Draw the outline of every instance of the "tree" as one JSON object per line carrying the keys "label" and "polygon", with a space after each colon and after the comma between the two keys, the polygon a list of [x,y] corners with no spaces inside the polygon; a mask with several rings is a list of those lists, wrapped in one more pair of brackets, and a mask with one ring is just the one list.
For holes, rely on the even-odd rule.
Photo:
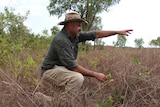
{"label": "tree", "polygon": [[24,26],[24,21],[26,20],[29,13],[28,11],[25,16],[21,16],[20,14],[14,14],[14,11],[11,7],[10,11],[6,6],[4,9],[4,13],[0,12],[0,65],[4,64],[5,62],[3,61],[9,61],[13,58],[13,54],[16,53],[17,53],[22,50],[23,50],[23,44],[27,43],[26,41],[26,37],[29,33],[29,31],[25,25]]}
{"label": "tree", "polygon": [[29,33],[29,32],[28,28],[24,25],[24,22],[27,18],[29,14],[29,11],[27,11],[25,16],[21,16],[20,14],[14,14],[14,9],[11,8],[10,11],[6,6],[4,10],[6,11],[4,13],[0,13],[0,27],[1,25],[0,30],[1,34],[5,34],[3,33],[9,34],[14,41],[19,41],[17,40],[22,39],[26,36],[25,35]]}
{"label": "tree", "polygon": [[156,39],[151,40],[150,45],[159,46],[160,48],[160,37],[156,37],[158,38]]}
{"label": "tree", "polygon": [[50,36],[47,29],[43,29],[45,30],[42,30],[42,36]]}
{"label": "tree", "polygon": [[134,40],[136,47],[140,48],[144,48],[143,47],[144,42],[142,38],[138,39],[136,39]]}
{"label": "tree", "polygon": [[14,13],[14,9],[8,9],[6,6],[4,9],[4,12],[0,12],[0,63],[2,59],[7,59],[7,57],[11,58],[13,54],[14,53],[15,53],[24,49],[25,48],[31,48],[36,47],[33,49],[39,49],[45,47],[46,49],[46,43],[48,46],[48,43],[46,42],[50,41],[50,37],[42,38],[42,36],[49,36],[47,29],[42,31],[43,35],[40,36],[40,35],[31,34],[29,29],[24,25],[24,21],[27,20],[28,14],[29,16],[29,11],[27,11],[25,16],[21,16],[19,13],[17,14]]}
{"label": "tree", "polygon": [[[97,20],[101,18],[100,17],[96,16],[100,13],[104,11],[108,11],[108,8],[113,5],[117,3],[119,3],[120,0],[69,0],[71,1],[63,0],[50,0],[50,3],[48,7],[47,7],[49,11],[50,15],[55,15],[59,17],[68,10],[76,11],[80,13],[81,13],[81,17],[89,22],[88,23],[87,25],[83,25],[82,29],[86,31],[92,29],[94,27],[96,27],[96,30],[100,25],[101,27],[101,20]],[[98,24],[95,26],[92,24],[94,23]]]}
{"label": "tree", "polygon": [[113,42],[114,46],[117,47],[125,47],[126,41],[127,41],[126,37],[122,35],[118,35],[117,40],[117,42]]}
{"label": "tree", "polygon": [[158,46],[160,47],[160,37],[157,37]]}
{"label": "tree", "polygon": [[94,50],[96,46],[98,49],[104,49],[105,42],[100,39],[95,39],[94,44]]}
{"label": "tree", "polygon": [[157,40],[153,39],[153,41],[152,39],[149,45],[152,45],[157,46],[158,44]]}
{"label": "tree", "polygon": [[51,29],[52,36],[58,33],[60,30],[57,26],[53,26]]}

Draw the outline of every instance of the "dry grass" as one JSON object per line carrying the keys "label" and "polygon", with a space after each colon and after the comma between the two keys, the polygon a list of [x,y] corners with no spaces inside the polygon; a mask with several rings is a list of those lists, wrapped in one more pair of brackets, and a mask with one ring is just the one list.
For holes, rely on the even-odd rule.
{"label": "dry grass", "polygon": [[[40,59],[36,60],[38,56],[39,57],[43,57],[46,51],[45,51],[37,55],[33,55],[36,53],[31,52],[27,52],[27,54],[31,54],[36,61],[36,66],[32,72],[34,73],[27,78],[22,78],[17,80],[13,75],[13,71],[18,68],[11,68],[14,67],[12,63],[0,69],[0,98],[1,96],[0,105],[2,107],[45,107],[49,106],[50,107],[59,107],[57,106],[68,107],[72,106],[75,107],[95,107],[99,104],[100,107],[100,103],[105,103],[107,104],[111,103],[110,106],[109,107],[160,107],[160,71],[159,73],[160,67],[160,49],[145,49],[123,48],[118,48],[108,47],[104,50],[100,50],[92,51],[87,53],[80,52],[78,59],[79,64],[83,65],[83,66],[96,72],[102,72],[106,75],[110,73],[112,76],[113,81],[110,82],[109,80],[104,83],[100,83],[95,78],[85,77],[85,81],[81,91],[78,95],[74,93],[67,93],[62,95],[54,92],[51,88],[43,89],[40,88],[36,90],[44,93],[49,96],[51,96],[49,102],[45,101],[46,96],[40,95],[36,99],[33,96],[33,92],[36,86],[33,82],[33,79],[39,79],[39,73],[41,61]],[[111,95],[113,99],[113,103],[110,102],[109,97]]]}

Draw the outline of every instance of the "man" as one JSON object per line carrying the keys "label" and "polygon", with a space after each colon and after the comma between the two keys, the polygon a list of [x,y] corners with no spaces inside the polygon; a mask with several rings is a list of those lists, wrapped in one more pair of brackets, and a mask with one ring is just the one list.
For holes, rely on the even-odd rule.
{"label": "man", "polygon": [[59,87],[63,86],[65,87],[65,91],[77,91],[82,86],[84,79],[83,75],[84,76],[88,76],[93,77],[100,81],[101,82],[105,82],[107,79],[105,75],[105,74],[93,71],[85,68],[78,64],[77,64],[76,60],[78,51],[78,43],[88,40],[94,40],[97,38],[101,38],[110,36],[118,34],[128,36],[132,30],[131,29],[127,30],[113,31],[105,31],[101,30],[88,32],[81,32],[81,29],[82,23],[87,23],[85,20],[81,19],[80,15],[76,12],[70,12],[65,15],[65,20],[59,23],[59,25],[64,25],[63,29],[56,35],[51,43],[48,53],[43,62],[42,67],[42,82],[46,81],[54,85]]}

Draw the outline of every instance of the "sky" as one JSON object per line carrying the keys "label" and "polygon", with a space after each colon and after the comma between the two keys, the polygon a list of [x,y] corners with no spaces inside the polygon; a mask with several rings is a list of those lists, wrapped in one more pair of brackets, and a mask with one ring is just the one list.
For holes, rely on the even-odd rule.
{"label": "sky", "polygon": [[[127,37],[127,41],[126,46],[135,47],[135,43],[134,40],[142,38],[144,42],[144,47],[150,47],[149,42],[153,39],[157,39],[157,37],[160,37],[160,14],[159,16],[160,10],[160,0],[121,0],[120,3],[115,5],[110,8],[109,7],[109,12],[104,12],[98,15],[102,18],[102,23],[103,27],[102,30],[118,30],[129,29],[133,29],[133,32]],[[50,16],[47,7],[49,4],[49,0],[0,0],[0,12],[4,12],[4,8],[5,6],[14,8],[16,14],[19,13],[23,16],[29,9],[30,13],[28,17],[29,18],[25,21],[25,25],[32,30],[30,31],[36,34],[41,34],[44,29],[50,30],[53,26],[58,26],[60,29],[63,26],[57,25],[59,22],[64,20],[64,14],[60,19],[56,16]],[[117,40],[117,36],[115,35],[116,36],[109,37],[102,39],[105,43],[105,45],[108,45],[113,46],[113,41],[116,42]]]}

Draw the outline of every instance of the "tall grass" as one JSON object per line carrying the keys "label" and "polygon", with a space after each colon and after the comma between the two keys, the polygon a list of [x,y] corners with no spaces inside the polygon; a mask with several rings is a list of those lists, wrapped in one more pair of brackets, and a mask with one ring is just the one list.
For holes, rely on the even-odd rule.
{"label": "tall grass", "polygon": [[[1,96],[0,105],[2,107],[40,107],[38,106],[47,107],[58,107],[56,106],[68,107],[72,106],[77,107],[160,107],[160,72],[159,74],[160,66],[160,49],[149,49],[121,48],[107,47],[103,50],[98,50],[86,52],[80,52],[77,60],[79,64],[83,66],[96,72],[101,72],[107,75],[111,75],[105,83],[101,83],[94,78],[89,77],[85,77],[85,80],[81,90],[78,95],[74,93],[67,93],[63,95],[57,93],[49,87],[41,88],[41,86],[35,91],[43,93],[46,95],[40,94],[35,98],[33,95],[33,92],[37,85],[40,78],[40,67],[43,59],[48,49],[38,51],[30,50],[26,49],[25,51],[18,53],[10,60],[5,60],[6,65],[1,66],[0,71],[0,98]],[[49,99],[48,101],[45,99]]]}

